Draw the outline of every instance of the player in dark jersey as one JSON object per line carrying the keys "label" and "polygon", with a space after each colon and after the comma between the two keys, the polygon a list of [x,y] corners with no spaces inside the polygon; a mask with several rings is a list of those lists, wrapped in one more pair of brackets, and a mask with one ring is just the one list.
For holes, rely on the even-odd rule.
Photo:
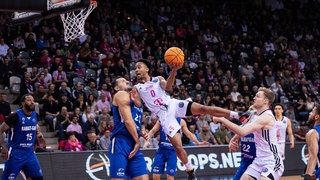
{"label": "player in dark jersey", "polygon": [[129,177],[138,180],[148,180],[148,173],[145,160],[143,155],[140,149],[140,145],[139,136],[142,125],[141,126],[142,121],[141,121],[143,112],[141,103],[140,98],[135,90],[130,91],[131,87],[126,79],[122,78],[117,78],[113,83],[113,87],[117,92],[114,96],[112,106],[112,111],[114,119],[114,128],[111,135],[111,142],[108,153],[110,161],[110,175],[111,179],[123,179]]}
{"label": "player in dark jersey", "polygon": [[43,178],[42,171],[40,165],[33,148],[36,136],[40,132],[37,124],[38,122],[38,116],[34,110],[35,106],[34,98],[29,94],[25,94],[21,99],[22,109],[18,109],[15,113],[10,114],[3,124],[0,127],[0,133],[2,134],[8,132],[9,136],[7,146],[2,135],[0,137],[0,144],[2,148],[1,153],[2,158],[6,160],[4,170],[2,175],[2,179],[15,179],[20,171],[25,178],[30,178],[33,180],[42,180]]}

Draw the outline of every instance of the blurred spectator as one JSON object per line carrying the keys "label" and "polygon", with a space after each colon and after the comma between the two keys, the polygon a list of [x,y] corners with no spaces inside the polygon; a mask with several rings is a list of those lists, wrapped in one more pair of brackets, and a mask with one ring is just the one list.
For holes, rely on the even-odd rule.
{"label": "blurred spectator", "polygon": [[105,133],[106,130],[107,132],[107,121],[103,121],[105,120],[101,121],[98,123],[98,129],[100,133],[99,135],[100,137],[104,135]]}
{"label": "blurred spectator", "polygon": [[59,139],[66,139],[66,134],[65,132],[67,128],[71,122],[67,109],[67,107],[63,106],[61,109],[60,113],[57,115],[56,120],[57,118],[56,124],[56,128],[58,131]]}
{"label": "blurred spectator", "polygon": [[53,83],[58,87],[60,87],[64,81],[64,83],[68,82],[67,76],[65,71],[63,71],[63,66],[61,65],[59,65],[57,70],[53,71],[52,75]]}
{"label": "blurred spectator", "polygon": [[89,94],[86,101],[86,107],[90,107],[90,112],[94,114],[98,114],[97,109],[97,103],[96,99],[95,99],[93,94]]}
{"label": "blurred spectator", "polygon": [[89,117],[89,118],[82,126],[83,134],[87,134],[89,132],[95,133],[95,136],[99,137],[100,132],[98,128],[98,124],[95,121],[95,116],[94,114],[90,114]]}
{"label": "blurred spectator", "polygon": [[111,110],[111,107],[110,102],[106,100],[106,95],[105,93],[101,93],[100,96],[100,97],[96,104],[96,109],[98,113],[96,114],[100,114],[102,112],[102,108],[107,108],[108,114]]}
{"label": "blurred spectator", "polygon": [[4,116],[6,118],[10,113],[11,115],[11,109],[10,104],[7,100],[7,96],[6,93],[1,93],[0,104],[0,114]]}
{"label": "blurred spectator", "polygon": [[89,85],[90,86],[85,87],[84,91],[86,95],[86,99],[90,99],[89,98],[90,93],[92,96],[93,94],[94,100],[98,100],[99,94],[97,89],[96,88],[96,82],[94,80],[90,80]]}
{"label": "blurred spectator", "polygon": [[217,141],[213,134],[209,131],[209,126],[205,124],[201,127],[201,130],[199,134],[200,140],[200,141],[205,142],[203,141],[208,142],[211,144],[217,144]]}
{"label": "blurred spectator", "polygon": [[101,146],[100,147],[99,139],[98,141],[96,133],[92,131],[88,131],[87,133],[87,137],[89,141],[86,143],[86,147],[90,150],[103,150]]}
{"label": "blurred spectator", "polygon": [[80,140],[82,143],[84,139],[84,136],[82,132],[82,128],[78,122],[79,118],[78,116],[74,115],[73,115],[71,119],[71,123],[67,126],[66,132],[69,133],[71,132],[75,134],[74,135],[78,138],[76,139]]}
{"label": "blurred spectator", "polygon": [[4,38],[0,38],[0,59],[2,60],[3,57],[7,56],[7,54],[9,47],[5,42]]}
{"label": "blurred spectator", "polygon": [[218,143],[219,144],[223,145],[224,144],[229,144],[229,139],[227,135],[228,135],[228,129],[222,124],[221,124],[219,129],[214,133],[214,137],[215,136]]}
{"label": "blurred spectator", "polygon": [[59,114],[58,105],[53,97],[53,95],[52,94],[48,94],[43,106],[43,111],[45,115],[45,121],[48,126],[48,130],[49,132],[53,132],[54,130],[54,118]]}
{"label": "blurred spectator", "polygon": [[84,151],[89,149],[83,145],[82,144],[76,137],[74,133],[72,132],[68,132],[68,138],[67,142],[66,142],[64,147],[64,151]]}
{"label": "blurred spectator", "polygon": [[100,146],[101,146],[103,150],[108,150],[109,146],[111,142],[110,137],[111,132],[108,130],[107,129],[104,133],[104,134],[100,139]]}

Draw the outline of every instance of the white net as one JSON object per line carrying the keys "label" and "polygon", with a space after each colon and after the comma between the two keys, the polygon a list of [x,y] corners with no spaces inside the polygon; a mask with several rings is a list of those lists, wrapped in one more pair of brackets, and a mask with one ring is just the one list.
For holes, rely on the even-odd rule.
{"label": "white net", "polygon": [[63,23],[64,29],[64,38],[66,42],[71,42],[71,41],[84,35],[85,35],[84,29],[84,25],[87,18],[90,14],[97,6],[97,2],[95,1],[91,1],[89,7],[82,9],[83,10],[69,12],[62,14],[60,14],[61,19]]}

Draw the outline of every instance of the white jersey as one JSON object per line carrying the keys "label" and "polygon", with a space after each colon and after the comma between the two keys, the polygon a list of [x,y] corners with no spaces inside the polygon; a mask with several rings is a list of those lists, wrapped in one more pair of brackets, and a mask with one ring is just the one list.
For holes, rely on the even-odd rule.
{"label": "white jersey", "polygon": [[160,110],[160,108],[166,108],[167,104],[164,104],[169,101],[170,97],[162,87],[161,89],[160,80],[158,77],[152,77],[150,81],[143,83],[139,83],[136,85],[135,85],[140,95],[140,96],[144,103],[147,108],[153,113],[157,114]]}
{"label": "white jersey", "polygon": [[288,118],[284,116],[283,116],[281,120],[277,120],[276,122],[277,134],[277,139],[278,143],[285,143],[286,141],[286,133],[288,122]]}
{"label": "white jersey", "polygon": [[179,124],[176,119],[178,117],[185,117],[188,105],[189,105],[189,101],[185,100],[181,100],[173,99],[166,93],[164,89],[161,88],[160,83],[160,79],[157,77],[153,77],[150,81],[143,83],[139,83],[135,85],[138,92],[139,92],[140,96],[143,101],[145,106],[154,114],[158,116],[159,120],[164,131],[168,136],[173,137],[179,130],[181,128]]}
{"label": "white jersey", "polygon": [[[278,145],[276,137],[276,122],[273,127],[269,129],[261,129],[253,132],[256,149],[256,157],[246,170],[245,173],[256,179],[260,179],[261,176],[268,177],[273,176],[272,179],[279,180],[282,175],[284,168],[283,162],[281,158],[278,153]],[[272,116],[275,122],[276,121],[273,114],[271,110],[267,110],[260,114],[267,114]],[[254,121],[257,117],[253,117]]]}
{"label": "white jersey", "polygon": [[[276,130],[277,132],[276,126],[276,122],[273,127],[269,129],[263,129],[253,132],[256,146],[256,158],[255,160],[262,162],[271,161],[275,161],[275,165],[274,170],[277,171],[279,167],[280,168],[282,161],[278,153],[278,145],[276,135]],[[273,117],[275,122],[276,120],[271,110],[267,110],[262,113],[263,114],[267,114]]]}

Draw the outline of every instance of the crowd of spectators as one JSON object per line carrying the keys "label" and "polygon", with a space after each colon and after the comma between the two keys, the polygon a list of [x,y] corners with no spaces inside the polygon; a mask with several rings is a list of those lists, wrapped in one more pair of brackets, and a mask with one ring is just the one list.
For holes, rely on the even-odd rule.
{"label": "crowd of spectators", "polygon": [[[48,131],[58,131],[60,139],[69,138],[68,149],[96,149],[96,139],[100,139],[104,144],[98,148],[106,149],[109,142],[108,138],[113,127],[112,113],[110,108],[113,92],[111,82],[116,76],[122,76],[134,85],[135,81],[134,63],[141,58],[147,59],[153,64],[152,75],[167,77],[170,70],[164,61],[164,53],[169,47],[176,46],[181,48],[185,55],[185,64],[178,72],[175,86],[170,93],[173,98],[185,99],[190,98],[194,101],[206,105],[213,105],[237,111],[245,111],[253,103],[253,98],[259,87],[269,87],[276,95],[276,101],[285,104],[286,114],[293,122],[297,140],[303,140],[304,135],[299,127],[304,126],[310,111],[319,100],[320,81],[319,72],[320,55],[319,42],[320,32],[319,21],[319,1],[277,0],[267,6],[259,1],[190,1],[172,1],[168,0],[160,1],[132,0],[118,1],[110,0],[98,1],[98,6],[89,17],[85,24],[86,35],[69,43],[64,41],[62,24],[58,17],[17,25],[10,25],[10,12],[0,12],[0,74],[4,89],[10,88],[10,76],[21,77],[20,94],[32,93],[39,104],[44,106],[40,109],[41,118],[48,124]],[[208,141],[213,144],[227,144],[232,134],[223,126],[213,123],[209,116],[193,116],[185,119],[189,128],[201,141]],[[155,123],[149,113],[145,113],[143,122],[149,131]],[[142,140],[142,147],[155,147],[159,137],[155,136],[146,146]],[[183,136],[183,145],[194,145],[187,138]],[[88,146],[85,148],[76,144],[75,137]]]}

